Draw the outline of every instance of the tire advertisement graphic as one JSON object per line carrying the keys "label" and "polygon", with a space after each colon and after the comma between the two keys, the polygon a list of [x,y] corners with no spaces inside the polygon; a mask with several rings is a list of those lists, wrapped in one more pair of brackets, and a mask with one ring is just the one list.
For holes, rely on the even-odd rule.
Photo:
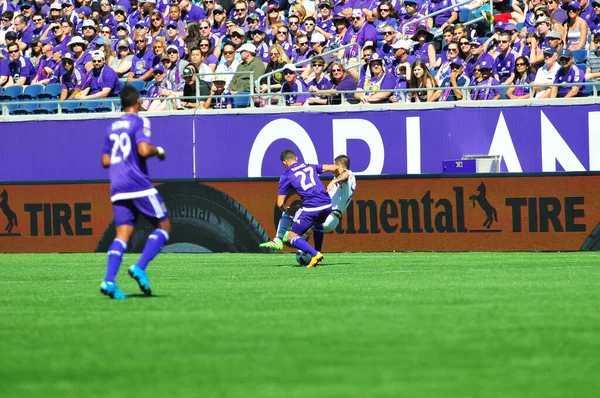
{"label": "tire advertisement graphic", "polygon": [[[494,175],[358,178],[356,192],[336,230],[325,236],[324,252],[364,251],[557,251],[600,250],[600,175],[591,173],[534,175]],[[273,179],[249,179],[232,181],[177,181],[160,183],[156,185],[167,206],[174,231],[164,251],[179,252],[260,252],[258,245],[274,235],[280,212],[274,208],[278,182]],[[109,188],[107,183],[37,184],[0,184],[0,252],[105,252],[114,236]],[[141,219],[128,250],[140,253],[152,226]],[[294,194],[288,198],[287,204],[298,203],[298,197]]]}

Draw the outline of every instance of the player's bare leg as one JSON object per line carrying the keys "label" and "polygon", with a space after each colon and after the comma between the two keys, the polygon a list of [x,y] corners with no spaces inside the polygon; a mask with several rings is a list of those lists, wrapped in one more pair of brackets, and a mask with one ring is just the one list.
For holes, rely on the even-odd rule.
{"label": "player's bare leg", "polygon": [[122,257],[127,248],[127,245],[133,234],[134,228],[132,225],[121,225],[116,227],[116,237],[111,244],[108,251],[108,256],[106,274],[100,288],[101,293],[106,295],[114,299],[124,299],[128,297],[121,292],[115,282],[115,279],[122,262]]}

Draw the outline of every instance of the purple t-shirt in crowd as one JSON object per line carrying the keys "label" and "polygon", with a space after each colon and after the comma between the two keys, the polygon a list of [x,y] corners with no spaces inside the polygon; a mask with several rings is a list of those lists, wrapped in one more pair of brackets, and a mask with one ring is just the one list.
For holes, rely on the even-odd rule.
{"label": "purple t-shirt in crowd", "polygon": [[[471,93],[471,100],[492,100],[497,94],[501,94],[501,92],[498,88],[494,87],[495,88],[489,88],[473,89]],[[483,80],[480,82],[473,81],[470,85],[477,86],[498,86],[499,82],[494,78],[490,77],[490,78]]]}
{"label": "purple t-shirt in crowd", "polygon": [[10,76],[9,64],[8,60],[1,58],[0,59],[0,76]]}
{"label": "purple t-shirt in crowd", "polygon": [[413,47],[413,52],[416,58],[428,64],[430,63],[429,54],[429,48],[434,45],[430,42],[425,42],[423,46],[419,44]]}
{"label": "purple t-shirt in crowd", "polygon": [[184,10],[181,10],[181,20],[186,21],[199,21],[207,18],[207,15],[204,9],[194,4],[192,4],[189,12]]}
{"label": "purple t-shirt in crowd", "polygon": [[329,78],[325,75],[323,75],[321,80],[318,82],[313,78],[305,82],[308,88],[315,86],[317,89],[322,90],[327,90],[331,88],[332,84]]}
{"label": "purple t-shirt in crowd", "polygon": [[287,81],[283,83],[281,91],[284,93],[288,92],[307,93],[305,94],[300,94],[286,95],[285,98],[286,106],[291,106],[296,103],[303,103],[312,96],[308,92],[308,88],[304,81],[300,79],[296,79],[291,87]]}
{"label": "purple t-shirt in crowd", "polygon": [[[350,75],[346,75],[339,83],[338,85],[333,85],[332,87],[339,91],[352,91],[356,90],[357,86],[357,84],[352,78]],[[350,99],[354,98],[354,94],[352,93],[346,93],[345,95],[346,99]]]}
{"label": "purple t-shirt in crowd", "polygon": [[506,56],[502,53],[497,56],[494,62],[493,69],[494,74],[498,75],[500,83],[503,83],[509,78],[515,67],[515,61],[516,57],[514,53],[509,51]]}
{"label": "purple t-shirt in crowd", "polygon": [[[342,41],[342,44],[345,45],[351,43],[358,43],[360,46],[360,48],[364,47],[365,43],[370,41],[376,46],[377,40],[377,32],[374,26],[366,22],[361,28],[356,31],[353,27],[348,28]],[[348,58],[352,58],[357,56],[359,52],[359,48],[356,46],[354,47],[348,47],[345,51],[345,56]]]}
{"label": "purple t-shirt in crowd", "polygon": [[19,80],[22,76],[26,78],[24,85],[29,85],[36,75],[37,71],[33,66],[30,60],[22,56],[16,61],[11,60],[9,64],[9,73],[12,77],[15,82]]}
{"label": "purple t-shirt in crowd", "polygon": [[[567,72],[564,67],[560,68],[557,73],[554,82],[555,84],[568,83],[581,83],[585,81],[585,74],[583,70],[576,65],[574,63]],[[559,87],[557,97],[562,98],[571,90],[573,86],[569,86],[565,87]],[[577,96],[585,96],[585,86],[580,86],[580,90]]]}
{"label": "purple t-shirt in crowd", "polygon": [[70,95],[76,88],[82,89],[82,88],[86,81],[86,75],[84,71],[76,67],[75,66],[71,73],[67,73],[61,66],[60,75],[61,73],[60,81],[63,90],[66,89]]}
{"label": "purple t-shirt in crowd", "polygon": [[278,195],[287,195],[289,188],[293,188],[299,195],[303,202],[303,209],[307,210],[325,207],[331,204],[331,199],[318,175],[323,172],[321,165],[307,164],[303,163],[296,163],[287,168],[280,178],[278,190]]}
{"label": "purple t-shirt in crowd", "polygon": [[87,77],[87,81],[86,88],[89,84],[90,89],[89,94],[95,94],[101,91],[105,88],[110,87],[111,91],[109,92],[108,97],[118,96],[121,86],[121,84],[115,71],[109,66],[105,65],[100,72],[95,67],[88,73]]}
{"label": "purple t-shirt in crowd", "polygon": [[[82,58],[76,59],[75,60],[75,66],[84,70],[85,70],[85,65],[88,63],[92,62],[92,57],[90,53],[86,51],[85,51],[81,57]],[[76,56],[73,53],[74,57]]]}
{"label": "purple t-shirt in crowd", "polygon": [[[111,163],[109,168],[111,197],[113,201],[140,197],[140,193],[154,189],[148,174],[146,159],[139,156],[137,149],[137,145],[142,142],[150,142],[151,131],[150,122],[147,118],[128,113],[112,123],[106,131],[102,153],[111,155]],[[114,196],[118,194],[118,200]]]}
{"label": "purple t-shirt in crowd", "polygon": [[155,60],[156,56],[150,47],[147,47],[143,53],[139,51],[133,56],[132,63],[131,71],[134,72],[134,77],[139,78],[153,68],[155,64]]}
{"label": "purple t-shirt in crowd", "polygon": [[[456,4],[455,0],[431,0],[428,5],[428,14],[436,12]],[[458,7],[454,7],[434,17],[434,27],[441,27],[451,16],[453,12],[458,12]]]}
{"label": "purple t-shirt in crowd", "polygon": [[385,67],[390,68],[395,59],[395,52],[396,50],[386,43],[383,44],[383,45],[376,50],[379,55],[384,61]]}
{"label": "purple t-shirt in crowd", "polygon": [[[415,20],[423,17],[423,14],[417,12],[411,16],[405,14],[399,17],[399,22],[398,31],[401,32],[403,31],[403,27],[411,22],[411,24],[406,27],[406,37],[410,37],[414,35],[418,27],[421,26],[427,27],[427,20],[422,20],[416,23],[412,23]],[[442,15],[438,16],[439,17]]]}

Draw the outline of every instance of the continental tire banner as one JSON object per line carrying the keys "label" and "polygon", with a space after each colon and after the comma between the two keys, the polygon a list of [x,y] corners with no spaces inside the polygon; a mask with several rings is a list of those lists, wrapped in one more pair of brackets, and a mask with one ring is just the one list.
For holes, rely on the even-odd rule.
{"label": "continental tire banner", "polygon": [[[328,252],[359,251],[555,251],[598,250],[600,246],[600,228],[596,228],[600,218],[600,175],[494,176],[445,177],[358,179],[355,196],[336,231],[325,237],[324,250]],[[114,236],[108,184],[72,184],[18,185],[0,186],[0,252],[81,252],[106,251]],[[156,185],[166,203],[173,226],[172,238],[165,250],[173,252],[259,252],[258,244],[273,236],[280,212],[275,209],[277,181],[254,180],[230,182],[169,182]],[[139,220],[136,232],[127,250],[140,252],[152,227],[144,220]],[[298,196],[291,196],[289,202],[298,200]]]}

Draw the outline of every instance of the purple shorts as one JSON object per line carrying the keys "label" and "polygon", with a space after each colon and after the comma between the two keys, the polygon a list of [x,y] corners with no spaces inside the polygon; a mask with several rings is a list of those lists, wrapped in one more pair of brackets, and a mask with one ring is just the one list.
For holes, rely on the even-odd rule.
{"label": "purple shorts", "polygon": [[333,207],[330,206],[325,209],[314,211],[307,210],[306,208],[301,208],[295,213],[291,227],[291,231],[298,235],[302,235],[310,228],[314,225],[318,225],[323,224],[331,212]]}
{"label": "purple shorts", "polygon": [[134,225],[139,214],[141,214],[146,217],[154,226],[168,218],[168,212],[165,204],[160,195],[157,193],[140,198],[119,200],[113,203],[114,222],[115,226],[126,225]]}

